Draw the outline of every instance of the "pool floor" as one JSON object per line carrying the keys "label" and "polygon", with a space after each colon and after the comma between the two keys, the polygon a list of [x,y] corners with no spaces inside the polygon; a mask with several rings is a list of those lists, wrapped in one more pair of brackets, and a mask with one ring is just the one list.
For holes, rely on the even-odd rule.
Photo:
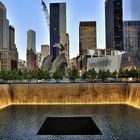
{"label": "pool floor", "polygon": [[[0,111],[0,139],[7,140],[47,140],[45,139],[52,140],[50,139],[57,140],[140,140],[140,110],[126,105],[64,105],[58,105],[53,106],[41,105],[12,105],[14,106],[9,106],[1,110]],[[101,134],[91,134],[87,133],[87,135],[77,134],[71,135],[73,134],[67,135],[63,134],[65,133],[59,134],[46,134],[38,135],[38,133],[41,127],[44,123],[47,118],[56,118],[54,117],[59,118],[91,118],[97,126],[101,132]],[[57,123],[57,128],[58,128],[62,126],[60,122],[55,120],[56,122],[53,123],[54,126]]]}

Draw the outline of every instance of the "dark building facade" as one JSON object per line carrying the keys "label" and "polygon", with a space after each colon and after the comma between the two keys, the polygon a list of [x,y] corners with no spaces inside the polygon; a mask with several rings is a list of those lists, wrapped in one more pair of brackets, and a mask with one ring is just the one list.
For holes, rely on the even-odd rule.
{"label": "dark building facade", "polygon": [[106,0],[105,5],[105,16],[106,32],[106,48],[108,49],[119,50],[123,50],[123,15],[122,0]]}
{"label": "dark building facade", "polygon": [[11,55],[10,53],[11,59],[11,70],[17,70],[18,68],[18,53],[15,42],[15,28],[13,26],[9,26],[9,48]]}
{"label": "dark building facade", "polygon": [[137,50],[140,49],[140,21],[124,21],[124,25],[123,23],[124,29],[124,50],[127,51]]}
{"label": "dark building facade", "polygon": [[126,51],[126,53],[122,54],[121,68],[126,69],[126,68],[129,69],[134,68],[140,70],[140,49],[138,49],[136,50]]}
{"label": "dark building facade", "polygon": [[81,23],[80,21],[79,30],[79,51],[80,55],[84,54],[84,52],[88,49],[96,49],[96,21],[82,21]]}
{"label": "dark building facade", "polygon": [[50,6],[50,55],[52,55],[55,60],[58,55],[59,57],[60,52],[62,48],[60,47],[66,47],[66,3],[51,3]]}

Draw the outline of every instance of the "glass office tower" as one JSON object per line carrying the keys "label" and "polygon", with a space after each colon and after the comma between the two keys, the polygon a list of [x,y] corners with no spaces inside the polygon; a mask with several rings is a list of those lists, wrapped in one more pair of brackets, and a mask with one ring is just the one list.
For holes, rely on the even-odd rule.
{"label": "glass office tower", "polygon": [[105,5],[105,15],[106,31],[106,48],[108,49],[119,50],[123,50],[123,17],[122,4],[122,0],[106,0]]}
{"label": "glass office tower", "polygon": [[127,69],[133,68],[140,69],[140,0],[123,0],[123,18],[124,22],[123,22],[124,40],[124,49],[126,53],[122,55],[122,59],[121,66],[123,68],[129,68]]}
{"label": "glass office tower", "polygon": [[131,51],[133,50],[140,49],[140,0],[123,0],[123,18],[124,22],[123,26],[124,36],[124,50],[127,51]]}
{"label": "glass office tower", "polygon": [[59,56],[60,51],[66,47],[66,3],[51,3],[50,6],[50,53],[53,57],[53,59],[56,59],[57,56]]}
{"label": "glass office tower", "polygon": [[130,20],[138,20],[136,21],[140,20],[140,0],[123,0],[123,18],[124,22],[126,19],[127,21]]}
{"label": "glass office tower", "polygon": [[140,21],[124,21],[124,47],[125,51],[130,51],[140,49]]}

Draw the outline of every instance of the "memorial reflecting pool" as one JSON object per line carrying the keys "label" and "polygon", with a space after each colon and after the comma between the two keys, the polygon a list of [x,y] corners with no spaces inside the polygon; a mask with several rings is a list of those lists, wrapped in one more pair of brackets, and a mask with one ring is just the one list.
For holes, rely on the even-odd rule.
{"label": "memorial reflecting pool", "polygon": [[[139,140],[140,138],[140,110],[127,105],[64,105],[66,106],[60,105],[49,105],[51,106],[45,105],[12,105],[0,110],[0,139],[7,140],[28,140],[49,139],[65,140],[63,139],[74,140],[72,139],[79,140],[113,140],[125,140],[123,139],[132,140]],[[78,117],[80,120],[80,117],[91,117],[99,129],[100,129],[101,133],[97,135],[37,135],[38,132],[47,117]]]}

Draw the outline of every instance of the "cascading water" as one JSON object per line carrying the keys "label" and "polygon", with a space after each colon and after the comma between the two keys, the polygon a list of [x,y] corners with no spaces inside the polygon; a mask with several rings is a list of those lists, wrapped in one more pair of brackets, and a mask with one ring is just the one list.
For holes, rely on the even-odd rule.
{"label": "cascading water", "polygon": [[10,89],[9,85],[0,85],[0,108],[2,108],[6,106],[11,104],[10,90]]}
{"label": "cascading water", "polygon": [[125,84],[113,83],[109,83],[105,84],[99,83],[100,84],[94,83],[80,83],[74,84],[70,83],[68,84],[16,84],[4,85],[0,85],[0,108],[7,106],[5,105],[16,104],[126,104],[124,103],[131,105],[135,107],[140,108],[140,84],[129,84],[123,83]]}
{"label": "cascading water", "polygon": [[128,84],[128,99],[127,100],[128,104],[133,105],[131,106],[139,107],[140,109],[140,84]]}

